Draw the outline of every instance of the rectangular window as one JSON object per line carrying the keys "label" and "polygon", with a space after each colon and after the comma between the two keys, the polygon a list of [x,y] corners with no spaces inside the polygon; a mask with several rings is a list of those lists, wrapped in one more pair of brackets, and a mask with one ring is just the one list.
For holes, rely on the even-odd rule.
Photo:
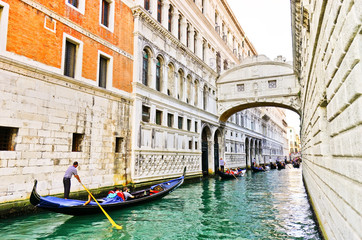
{"label": "rectangular window", "polygon": [[76,57],[76,55],[77,45],[67,40],[66,43],[65,49],[64,70],[64,75],[70,77],[74,78],[75,76]]}
{"label": "rectangular window", "polygon": [[101,24],[107,27],[109,27],[109,23],[110,9],[110,3],[106,0],[102,0],[102,5],[101,20]]}
{"label": "rectangular window", "polygon": [[156,110],[156,122],[155,120],[156,124],[161,125],[162,125],[162,111]]}
{"label": "rectangular window", "polygon": [[190,131],[191,129],[191,121],[189,118],[187,121],[187,130]]}
{"label": "rectangular window", "polygon": [[82,145],[84,137],[84,134],[73,133],[72,148],[72,152],[81,152],[82,150]]}
{"label": "rectangular window", "polygon": [[100,56],[99,61],[99,87],[106,88],[107,82],[107,73],[108,63],[109,59],[105,58],[104,56]]}
{"label": "rectangular window", "polygon": [[183,129],[183,117],[178,117],[178,129]]}
{"label": "rectangular window", "polygon": [[169,127],[173,127],[173,118],[174,118],[173,114],[168,113],[167,120],[167,126]]}
{"label": "rectangular window", "polygon": [[15,149],[15,139],[18,133],[18,128],[6,127],[0,127],[0,151],[14,151]]}
{"label": "rectangular window", "polygon": [[245,87],[244,84],[237,84],[237,91],[240,92],[241,91],[245,91]]}
{"label": "rectangular window", "polygon": [[198,124],[199,123],[195,122],[195,131],[197,134],[198,130]]}
{"label": "rectangular window", "polygon": [[195,150],[199,149],[198,148],[198,143],[199,142],[195,141]]}
{"label": "rectangular window", "polygon": [[147,122],[149,122],[150,118],[150,108],[146,106],[142,106],[142,121]]}
{"label": "rectangular window", "polygon": [[76,8],[78,8],[79,3],[78,0],[68,0],[68,3]]}
{"label": "rectangular window", "polygon": [[150,0],[144,0],[144,7],[146,10],[150,10]]}
{"label": "rectangular window", "polygon": [[122,152],[123,148],[123,138],[121,137],[116,137],[115,149],[115,153],[122,153],[123,151]]}
{"label": "rectangular window", "polygon": [[192,140],[190,140],[189,143],[189,149],[192,150]]}
{"label": "rectangular window", "polygon": [[157,18],[158,22],[162,23],[161,22],[161,14],[162,16],[161,12],[161,8],[162,8],[161,4],[161,0],[157,0]]}
{"label": "rectangular window", "polygon": [[276,80],[272,80],[268,81],[269,88],[276,88],[277,86]]}

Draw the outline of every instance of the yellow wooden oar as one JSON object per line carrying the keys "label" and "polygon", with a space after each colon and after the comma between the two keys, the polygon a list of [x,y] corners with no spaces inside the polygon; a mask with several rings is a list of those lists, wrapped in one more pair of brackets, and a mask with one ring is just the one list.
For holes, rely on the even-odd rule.
{"label": "yellow wooden oar", "polygon": [[102,207],[90,192],[85,186],[81,183],[84,188],[89,194],[98,205],[103,212],[106,216],[114,228],[115,227],[117,229],[122,229],[122,226],[116,224],[113,220]]}

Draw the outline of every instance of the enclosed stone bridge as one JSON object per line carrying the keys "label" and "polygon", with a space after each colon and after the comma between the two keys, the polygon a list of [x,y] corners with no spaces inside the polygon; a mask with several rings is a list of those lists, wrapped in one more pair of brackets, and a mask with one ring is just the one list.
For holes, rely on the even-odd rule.
{"label": "enclosed stone bridge", "polygon": [[218,95],[218,108],[219,120],[224,123],[232,114],[245,109],[255,107],[267,107],[269,106],[280,107],[292,110],[300,114],[301,107],[300,98],[301,87],[291,65],[285,62],[280,58],[274,61],[263,55],[246,58],[241,64],[227,71],[221,75],[217,81]]}

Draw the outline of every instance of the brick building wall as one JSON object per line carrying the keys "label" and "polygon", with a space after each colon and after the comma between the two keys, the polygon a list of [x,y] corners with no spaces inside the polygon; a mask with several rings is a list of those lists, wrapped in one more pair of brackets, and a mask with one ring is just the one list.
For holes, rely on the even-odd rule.
{"label": "brick building wall", "polygon": [[[39,180],[39,192],[45,195],[63,192],[62,178],[67,167],[77,160],[80,165],[78,170],[83,183],[91,189],[127,183],[131,181],[130,175],[131,127],[130,123],[133,64],[133,15],[126,1],[115,1],[111,2],[108,28],[100,23],[101,1],[91,1],[79,0],[79,8],[74,8],[64,0],[0,0],[0,134],[0,203],[26,199],[30,194],[34,179]],[[65,43],[68,40],[77,45],[75,77],[64,76]],[[101,56],[105,56],[107,60],[106,86],[100,86],[99,73]],[[82,186],[73,181],[72,191],[82,190]]]}

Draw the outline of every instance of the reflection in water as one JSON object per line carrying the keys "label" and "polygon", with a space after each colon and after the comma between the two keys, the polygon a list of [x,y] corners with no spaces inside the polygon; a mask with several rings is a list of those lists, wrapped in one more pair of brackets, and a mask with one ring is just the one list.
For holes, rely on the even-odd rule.
{"label": "reflection in water", "polygon": [[242,178],[222,181],[218,179],[206,179],[196,183],[185,184],[161,200],[144,205],[109,213],[115,222],[123,226],[123,230],[115,230],[102,214],[76,217],[52,213],[41,213],[34,215],[4,220],[0,222],[1,239],[26,239],[320,239],[310,208],[301,178],[301,171],[297,169],[286,169],[280,171],[274,170],[267,172],[255,173],[249,172]]}

